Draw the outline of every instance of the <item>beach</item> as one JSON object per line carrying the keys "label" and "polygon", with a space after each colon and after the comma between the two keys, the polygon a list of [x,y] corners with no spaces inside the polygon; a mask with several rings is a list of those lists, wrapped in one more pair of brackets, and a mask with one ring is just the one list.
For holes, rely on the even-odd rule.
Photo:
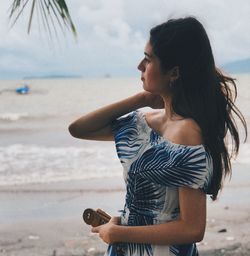
{"label": "beach", "polygon": [[[119,211],[123,206],[125,191],[122,177],[115,178],[93,179],[77,182],[63,182],[47,184],[41,184],[21,186],[10,186],[2,187],[0,192],[1,208],[0,245],[0,255],[4,255],[8,256],[13,255],[18,256],[45,255],[71,256],[94,255],[103,255],[107,245],[101,241],[97,235],[90,232],[90,227],[83,222],[82,215],[85,208],[100,208],[115,216],[119,215]],[[213,202],[208,197],[207,227],[205,236],[202,242],[198,243],[198,247],[201,255],[249,255],[250,251],[249,241],[250,237],[250,194],[249,190],[250,182],[250,173],[245,170],[246,165],[237,166],[238,174],[243,174],[241,179],[233,179],[226,186],[218,201]]]}
{"label": "beach", "polygon": [[[0,256],[66,256],[103,255],[107,247],[99,238],[97,234],[91,234],[89,226],[82,221],[82,214],[85,208],[101,208],[111,215],[118,216],[124,204],[125,194],[125,188],[122,172],[122,168],[116,155],[115,148],[112,142],[93,142],[77,140],[70,136],[67,129],[69,123],[84,113],[111,102],[125,97],[141,90],[141,85],[138,79],[102,79],[89,81],[75,80],[68,80],[28,81],[31,86],[31,95],[16,95],[13,91],[18,81],[0,81],[0,88],[2,92],[6,87],[10,90],[0,94],[0,163]],[[218,200],[214,202],[207,196],[207,225],[204,240],[197,244],[201,256],[238,255],[250,255],[250,139],[242,146],[238,157],[233,163],[233,171],[231,181],[227,180]],[[250,91],[249,87],[250,75],[238,75],[240,83],[238,105],[246,117],[249,126],[250,116]],[[109,88],[108,93],[104,94],[99,92]]]}
{"label": "beach", "polygon": [[[85,208],[98,208],[105,209],[110,215],[119,215],[118,210],[123,208],[124,187],[121,179],[107,178],[104,180],[89,180],[82,182],[74,182],[58,183],[42,185],[35,185],[15,187],[7,187],[1,191],[1,201],[5,206],[6,213],[0,218],[6,220],[1,224],[0,233],[0,255],[98,255],[102,255],[106,246],[99,239],[96,235],[92,235],[90,231],[90,227],[83,222],[82,215]],[[13,213],[11,209],[16,209]]]}

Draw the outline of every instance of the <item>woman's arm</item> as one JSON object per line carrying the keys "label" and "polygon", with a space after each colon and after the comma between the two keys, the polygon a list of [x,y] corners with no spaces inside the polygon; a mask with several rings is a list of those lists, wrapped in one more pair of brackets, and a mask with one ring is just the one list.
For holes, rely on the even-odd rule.
{"label": "woman's arm", "polygon": [[120,101],[101,108],[85,115],[73,122],[69,127],[69,131],[72,136],[78,138],[82,139],[95,140],[114,140],[113,135],[111,128],[111,122],[115,119],[123,115],[140,108],[148,106],[154,108],[163,108],[163,103],[162,98],[158,95],[154,95],[145,91],[143,91],[125,99]]}
{"label": "woman's arm", "polygon": [[69,127],[69,131],[71,135],[77,138],[93,140],[114,140],[110,124],[115,119],[125,114],[145,106],[144,93],[139,93],[135,95],[120,101],[101,108],[85,115],[80,118],[72,123]]}
{"label": "woman's arm", "polygon": [[92,229],[92,232],[98,232],[101,238],[107,243],[123,242],[136,243],[143,243],[159,245],[184,244],[201,241],[204,235],[206,222],[206,196],[200,189],[183,188],[179,188],[180,217],[178,220],[173,221],[162,224],[143,226],[123,226],[115,225],[112,221],[109,223]]}

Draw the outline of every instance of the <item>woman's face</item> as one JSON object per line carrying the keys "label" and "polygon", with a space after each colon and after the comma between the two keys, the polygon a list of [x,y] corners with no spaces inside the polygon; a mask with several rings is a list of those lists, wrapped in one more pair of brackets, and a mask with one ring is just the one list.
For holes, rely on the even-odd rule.
{"label": "woman's face", "polygon": [[170,75],[167,73],[169,72],[163,73],[160,66],[160,62],[157,56],[154,55],[152,49],[151,44],[148,42],[145,47],[144,55],[145,55],[144,59],[139,63],[138,68],[141,72],[141,79],[143,82],[143,87],[146,91],[157,94],[166,94],[168,90],[167,90],[169,82],[170,82]]}

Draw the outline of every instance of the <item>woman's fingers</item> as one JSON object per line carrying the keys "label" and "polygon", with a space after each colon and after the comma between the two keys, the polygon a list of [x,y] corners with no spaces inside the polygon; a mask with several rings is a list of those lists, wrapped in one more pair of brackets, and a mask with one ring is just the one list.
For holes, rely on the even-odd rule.
{"label": "woman's fingers", "polygon": [[115,216],[111,218],[110,221],[112,223],[118,225],[120,225],[121,219],[121,217],[117,216]]}
{"label": "woman's fingers", "polygon": [[100,226],[96,226],[98,227],[92,227],[91,232],[94,233],[99,233]]}

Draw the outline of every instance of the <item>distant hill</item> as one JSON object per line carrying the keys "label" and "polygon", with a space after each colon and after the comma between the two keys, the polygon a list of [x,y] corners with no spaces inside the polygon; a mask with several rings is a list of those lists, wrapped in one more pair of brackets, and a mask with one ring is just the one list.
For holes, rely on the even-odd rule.
{"label": "distant hill", "polygon": [[250,58],[248,58],[246,59],[240,60],[229,63],[226,64],[222,66],[222,69],[226,71],[226,72],[233,73],[250,73]]}
{"label": "distant hill", "polygon": [[64,75],[56,74],[53,74],[49,75],[43,75],[35,76],[37,75],[31,76],[27,76],[23,77],[24,80],[31,79],[66,79],[83,78],[79,75]]}

